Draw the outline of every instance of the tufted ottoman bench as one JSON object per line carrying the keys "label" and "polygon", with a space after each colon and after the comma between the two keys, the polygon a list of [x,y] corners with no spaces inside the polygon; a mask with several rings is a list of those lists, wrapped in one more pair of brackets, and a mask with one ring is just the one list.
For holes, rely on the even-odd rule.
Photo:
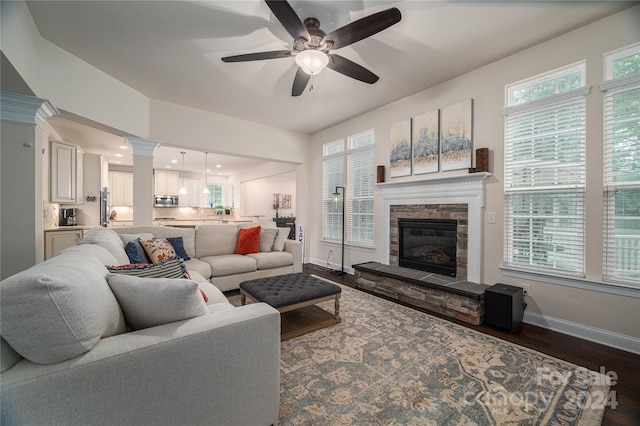
{"label": "tufted ottoman bench", "polygon": [[[293,273],[251,280],[240,283],[241,304],[245,304],[247,299],[256,302],[264,302],[275,308],[281,313],[282,323],[282,329],[281,340],[285,340],[331,325],[341,323],[339,311],[339,301],[342,289],[338,286],[304,273]],[[314,305],[327,300],[335,300],[334,314],[332,315]],[[284,314],[295,310],[295,315],[284,316]],[[305,310],[301,309],[308,307],[316,308]],[[293,322],[298,324],[288,324]]]}

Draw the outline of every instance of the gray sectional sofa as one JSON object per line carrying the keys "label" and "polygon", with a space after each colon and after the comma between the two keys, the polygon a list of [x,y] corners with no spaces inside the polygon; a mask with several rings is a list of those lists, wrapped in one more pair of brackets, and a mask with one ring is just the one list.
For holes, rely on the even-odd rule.
{"label": "gray sectional sofa", "polygon": [[[290,228],[277,228],[274,222],[264,222],[262,223],[218,224],[199,225],[195,228],[184,228],[157,226],[137,226],[118,228],[113,229],[116,233],[130,235],[143,234],[152,234],[154,238],[182,237],[187,254],[192,258],[186,262],[187,269],[191,272],[195,272],[223,291],[238,289],[241,282],[248,280],[296,272],[302,272],[302,248],[300,242],[286,239]],[[281,229],[279,236],[286,236],[280,240],[282,251],[278,248],[253,254],[239,255],[234,253],[239,229],[260,226],[264,229]]]}
{"label": "gray sectional sofa", "polygon": [[[0,425],[176,425],[268,425],[277,423],[279,414],[280,376],[280,315],[274,308],[262,303],[233,308],[218,287],[232,288],[245,279],[300,270],[294,263],[300,261],[299,243],[291,241],[283,252],[265,252],[263,256],[242,255],[255,261],[255,269],[234,269],[231,242],[236,225],[208,225],[195,230],[154,227],[123,228],[118,232],[130,234],[151,232],[157,238],[180,235],[193,259],[187,262],[192,279],[158,279],[158,288],[137,277],[130,278],[133,284],[144,283],[144,295],[125,302],[114,283],[125,279],[119,274],[110,274],[105,265],[123,264],[121,241],[113,230],[102,228],[93,230],[82,244],[64,250],[52,258],[0,282]],[[132,313],[148,312],[161,318],[170,315],[175,301],[192,300],[187,298],[165,299],[164,284],[181,292],[188,292],[199,310],[183,319],[169,321],[131,331]]]}

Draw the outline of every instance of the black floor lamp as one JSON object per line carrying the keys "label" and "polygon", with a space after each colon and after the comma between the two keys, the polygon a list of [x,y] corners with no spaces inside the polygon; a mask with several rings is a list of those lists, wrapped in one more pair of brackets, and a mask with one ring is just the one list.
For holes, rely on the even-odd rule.
{"label": "black floor lamp", "polygon": [[[344,271],[344,261],[345,245],[344,240],[345,236],[344,227],[345,221],[344,223],[345,217],[345,187],[341,186],[336,186],[335,192],[333,193],[335,202],[337,208],[337,204],[339,200],[339,196],[342,195],[342,213],[341,220],[342,228],[341,226],[342,233],[341,231],[342,239],[341,244],[342,248],[341,263],[341,270],[332,270],[330,274],[337,275],[343,275],[347,272]],[[342,194],[340,194],[339,189],[342,189]]]}

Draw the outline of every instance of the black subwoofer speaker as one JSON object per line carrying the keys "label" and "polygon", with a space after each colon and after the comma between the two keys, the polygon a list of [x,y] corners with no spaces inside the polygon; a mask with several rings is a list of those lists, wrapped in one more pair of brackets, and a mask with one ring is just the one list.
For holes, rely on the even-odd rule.
{"label": "black subwoofer speaker", "polygon": [[524,292],[522,288],[503,284],[496,284],[485,290],[484,298],[485,318],[485,323],[506,330],[513,331],[522,321],[525,307],[524,300]]}

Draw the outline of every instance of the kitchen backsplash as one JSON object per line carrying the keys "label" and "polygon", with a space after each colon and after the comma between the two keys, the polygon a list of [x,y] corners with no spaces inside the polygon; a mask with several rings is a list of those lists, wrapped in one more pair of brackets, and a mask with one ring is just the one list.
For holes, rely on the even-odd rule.
{"label": "kitchen backsplash", "polygon": [[[202,219],[210,219],[216,217],[216,209],[212,208],[174,207],[162,207],[153,209],[153,218],[174,218],[179,220]],[[125,206],[117,206],[110,209],[110,213],[116,211],[115,220],[133,220],[133,208]],[[232,218],[235,216],[233,215],[223,215],[223,218]]]}

